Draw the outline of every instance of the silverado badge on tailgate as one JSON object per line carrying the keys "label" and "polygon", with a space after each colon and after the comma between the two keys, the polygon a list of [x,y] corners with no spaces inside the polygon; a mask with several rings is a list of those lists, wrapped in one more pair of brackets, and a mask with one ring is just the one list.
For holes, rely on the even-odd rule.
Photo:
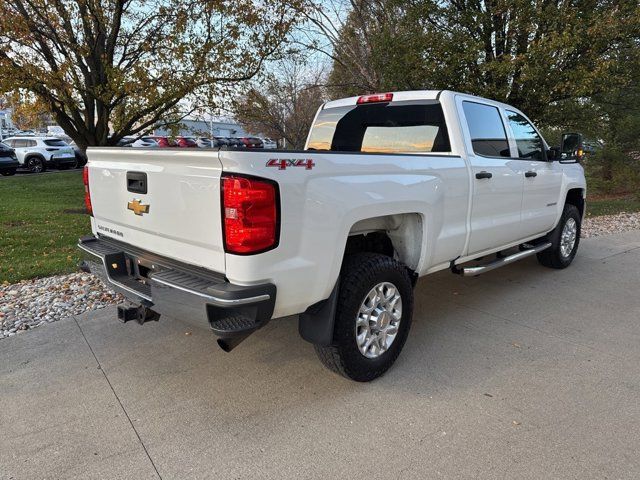
{"label": "silverado badge on tailgate", "polygon": [[150,205],[146,205],[142,204],[140,200],[135,199],[132,201],[127,203],[127,209],[133,211],[136,215],[141,216],[144,214],[149,212]]}

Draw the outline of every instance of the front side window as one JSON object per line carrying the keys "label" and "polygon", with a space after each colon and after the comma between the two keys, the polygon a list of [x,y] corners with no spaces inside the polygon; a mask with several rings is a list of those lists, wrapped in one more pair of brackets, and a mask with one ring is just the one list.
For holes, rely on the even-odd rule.
{"label": "front side window", "polygon": [[542,139],[538,134],[530,122],[526,120],[523,116],[515,112],[506,110],[507,117],[516,142],[519,158],[537,160],[545,161],[544,146]]}
{"label": "front side window", "polygon": [[28,147],[33,147],[37,146],[37,142],[34,140],[26,140],[25,142],[25,146]]}
{"label": "front side window", "polygon": [[493,157],[511,157],[506,132],[499,111],[496,107],[469,101],[464,101],[462,104],[470,134],[474,153],[484,156]]}
{"label": "front side window", "polygon": [[325,150],[351,152],[387,153],[450,152],[449,139],[441,106],[438,102],[410,102],[376,103],[330,108],[321,111],[312,128],[307,149],[312,150]]}

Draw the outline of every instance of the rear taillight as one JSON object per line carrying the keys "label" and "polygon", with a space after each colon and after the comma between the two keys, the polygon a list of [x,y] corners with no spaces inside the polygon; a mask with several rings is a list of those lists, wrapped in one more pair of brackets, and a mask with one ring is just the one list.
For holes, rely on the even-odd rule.
{"label": "rear taillight", "polygon": [[222,201],[224,232],[224,244],[226,253],[243,254],[253,254],[263,252],[276,247],[278,243],[279,227],[279,209],[278,188],[276,183],[267,180],[236,176],[227,176],[222,178]]}
{"label": "rear taillight", "polygon": [[393,93],[384,93],[382,94],[377,94],[365,95],[358,98],[357,104],[374,103],[385,102],[391,102],[393,98]]}
{"label": "rear taillight", "polygon": [[86,165],[83,170],[83,181],[85,189],[85,198],[84,196],[85,206],[88,214],[91,215],[93,214],[92,210],[92,206],[89,187],[89,173],[88,168]]}

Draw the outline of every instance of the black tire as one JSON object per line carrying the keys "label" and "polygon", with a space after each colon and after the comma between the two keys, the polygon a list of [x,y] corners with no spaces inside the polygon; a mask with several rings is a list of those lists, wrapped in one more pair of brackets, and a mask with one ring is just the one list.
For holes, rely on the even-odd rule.
{"label": "black tire", "polygon": [[25,160],[25,165],[31,173],[40,173],[46,171],[46,167],[45,163],[43,159],[39,157],[30,157]]}
{"label": "black tire", "polygon": [[[569,266],[572,262],[575,256],[580,242],[581,226],[581,216],[579,211],[576,206],[569,204],[565,204],[563,212],[559,222],[555,229],[547,235],[546,240],[552,243],[551,247],[538,253],[537,256],[539,263],[550,268],[563,269]],[[577,229],[573,247],[568,254],[563,255],[561,245],[562,235],[564,227],[572,220],[574,221]]]}
{"label": "black tire", "polygon": [[15,167],[11,169],[8,169],[0,171],[0,174],[3,176],[11,176],[15,175],[16,171]]}
{"label": "black tire", "polygon": [[[394,363],[403,347],[411,325],[413,305],[413,293],[411,277],[405,265],[387,256],[370,253],[357,253],[346,258],[342,267],[332,346],[315,345],[316,353],[321,361],[329,370],[356,381],[363,382],[371,381],[385,373]],[[402,308],[396,336],[386,351],[375,358],[368,358],[360,351],[356,339],[356,319],[361,306],[365,298],[374,287],[383,282],[393,283],[400,296]]]}

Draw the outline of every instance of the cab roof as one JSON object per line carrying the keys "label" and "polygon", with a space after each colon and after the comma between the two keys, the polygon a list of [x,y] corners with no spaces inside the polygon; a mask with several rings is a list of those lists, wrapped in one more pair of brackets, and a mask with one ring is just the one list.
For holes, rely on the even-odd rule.
{"label": "cab roof", "polygon": [[[406,91],[390,92],[393,96],[393,101],[428,100],[436,100],[442,91],[443,90],[416,90],[414,91]],[[339,107],[356,105],[361,97],[365,97],[368,95],[363,95],[357,96],[330,101],[324,104],[323,109]]]}

